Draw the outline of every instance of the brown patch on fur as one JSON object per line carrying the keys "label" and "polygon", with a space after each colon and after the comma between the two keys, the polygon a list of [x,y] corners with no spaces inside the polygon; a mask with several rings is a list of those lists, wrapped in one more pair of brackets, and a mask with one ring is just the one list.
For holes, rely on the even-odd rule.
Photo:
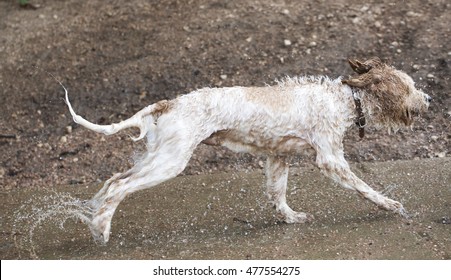
{"label": "brown patch on fur", "polygon": [[99,216],[103,214],[106,210],[103,206],[102,208],[101,208],[96,212],[96,216]]}
{"label": "brown patch on fur", "polygon": [[163,114],[169,111],[172,107],[172,102],[167,100],[161,100],[154,104],[155,106],[152,112],[152,115],[157,119]]}
{"label": "brown patch on fur", "polygon": [[[376,64],[377,59],[373,59],[370,66],[367,62],[354,65],[350,62],[351,66],[356,72],[361,74],[357,77],[342,81],[344,84],[361,89],[367,93],[363,101],[364,105],[371,108],[371,118],[380,124],[387,125],[394,124],[403,124],[407,126],[411,124],[413,120],[406,103],[406,99],[409,94],[409,85],[403,80],[395,69],[381,62]],[[363,71],[369,69],[366,73]]]}

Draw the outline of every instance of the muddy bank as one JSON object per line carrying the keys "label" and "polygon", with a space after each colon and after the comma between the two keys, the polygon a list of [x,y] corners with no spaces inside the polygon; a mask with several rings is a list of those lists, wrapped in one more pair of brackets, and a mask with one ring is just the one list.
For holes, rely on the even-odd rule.
{"label": "muddy bank", "polygon": [[[53,202],[74,197],[86,200],[95,193],[100,185],[44,186],[40,188],[13,190],[1,193],[1,236],[0,255],[2,259],[27,259],[31,258],[48,259],[451,259],[451,158],[401,161],[352,165],[356,174],[375,188],[402,202],[413,217],[413,221],[407,221],[396,215],[380,210],[348,191],[341,189],[322,176],[315,167],[292,169],[289,181],[289,203],[294,209],[309,212],[315,216],[314,223],[302,225],[289,225],[279,222],[265,200],[262,189],[264,178],[260,170],[244,173],[225,173],[210,175],[182,176],[154,188],[133,194],[121,204],[113,220],[111,240],[105,247],[94,244],[87,227],[82,223],[68,220],[62,229],[51,219],[38,223],[35,215],[33,220],[15,220],[34,207],[40,209],[43,216]],[[31,226],[35,226],[31,242],[29,230]]]}
{"label": "muddy bank", "polygon": [[[102,124],[116,122],[129,117],[145,106],[162,99],[170,99],[202,87],[247,86],[264,86],[286,76],[325,75],[334,78],[354,74],[345,59],[378,56],[412,76],[418,86],[434,98],[429,111],[412,129],[404,129],[394,135],[368,128],[364,141],[358,141],[358,130],[352,127],[345,139],[344,146],[349,160],[354,162],[402,160],[451,156],[451,97],[449,93],[451,72],[450,1],[363,1],[356,0],[334,1],[288,1],[284,0],[262,1],[161,0],[157,1],[135,0],[126,1],[118,0],[63,1],[33,0],[29,2],[39,6],[37,10],[20,8],[17,1],[0,1],[0,168],[0,189],[86,183],[109,178],[114,173],[128,168],[132,163],[130,155],[135,151],[145,148],[143,142],[133,143],[128,137],[136,132],[129,131],[109,137],[94,133],[74,124],[62,99],[64,93],[57,82],[44,71],[52,72],[68,88],[75,110],[91,121]],[[241,171],[259,167],[259,159],[246,154],[235,154],[223,148],[214,148],[200,145],[186,169],[184,175],[223,171]]]}

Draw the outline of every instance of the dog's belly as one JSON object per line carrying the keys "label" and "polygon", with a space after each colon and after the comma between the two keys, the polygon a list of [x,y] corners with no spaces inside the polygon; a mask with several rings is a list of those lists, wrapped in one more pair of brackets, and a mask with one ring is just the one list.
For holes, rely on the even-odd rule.
{"label": "dog's belly", "polygon": [[311,147],[308,142],[301,138],[293,136],[278,136],[270,135],[266,136],[259,133],[255,133],[249,132],[245,133],[233,130],[222,130],[214,133],[202,142],[209,145],[223,146],[235,152],[263,153],[266,154],[279,154],[277,155],[300,153]]}

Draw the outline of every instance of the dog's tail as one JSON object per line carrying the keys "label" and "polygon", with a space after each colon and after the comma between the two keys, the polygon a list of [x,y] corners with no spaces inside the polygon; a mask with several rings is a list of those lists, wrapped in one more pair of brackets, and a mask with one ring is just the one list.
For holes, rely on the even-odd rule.
{"label": "dog's tail", "polygon": [[65,103],[66,103],[75,123],[79,124],[89,129],[106,135],[110,135],[118,132],[124,129],[132,127],[136,127],[140,129],[140,135],[137,137],[131,137],[133,141],[137,141],[144,138],[149,131],[155,126],[155,117],[161,109],[162,105],[166,109],[168,105],[168,101],[164,100],[146,107],[128,119],[125,120],[118,123],[114,123],[109,125],[101,125],[95,124],[85,119],[79,115],[77,115],[73,109],[68,97],[68,92],[66,88],[60,83],[63,87],[65,92]]}

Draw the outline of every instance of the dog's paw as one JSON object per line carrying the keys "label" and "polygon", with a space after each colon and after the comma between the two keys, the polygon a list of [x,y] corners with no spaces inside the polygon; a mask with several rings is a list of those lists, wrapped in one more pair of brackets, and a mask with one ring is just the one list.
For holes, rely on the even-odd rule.
{"label": "dog's paw", "polygon": [[395,212],[399,212],[400,209],[403,209],[403,205],[399,202],[388,198],[385,198],[382,203],[378,204],[378,206],[382,209]]}
{"label": "dog's paw", "polygon": [[392,211],[399,214],[400,215],[404,218],[406,219],[410,219],[411,218],[401,203],[397,201],[393,200],[387,198],[385,202],[381,207],[382,208],[386,210]]}

